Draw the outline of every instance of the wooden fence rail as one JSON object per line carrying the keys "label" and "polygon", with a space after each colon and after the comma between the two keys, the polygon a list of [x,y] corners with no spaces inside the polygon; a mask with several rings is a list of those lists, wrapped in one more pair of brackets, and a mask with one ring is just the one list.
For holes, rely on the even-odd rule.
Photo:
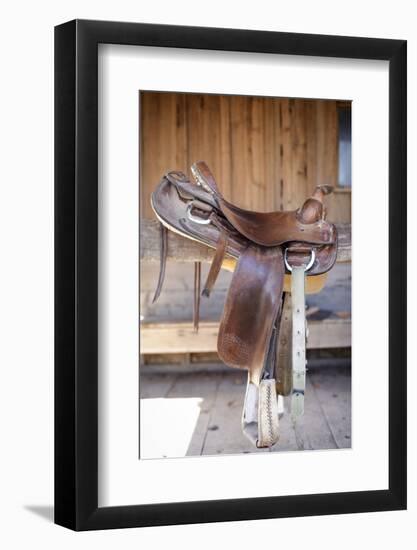
{"label": "wooden fence rail", "polygon": [[[217,338],[219,322],[204,322],[200,324],[199,332],[195,332],[192,323],[141,323],[140,348],[140,354],[205,353],[217,351]],[[350,319],[328,319],[320,321],[308,321],[309,335],[307,342],[307,349],[336,348],[351,347],[351,324]]]}
{"label": "wooden fence rail", "polygon": [[[188,262],[200,261],[203,262],[211,262],[214,255],[214,250],[210,248],[174,233],[170,231],[168,241],[168,252],[167,256],[168,260],[172,260]],[[141,224],[141,234],[140,259],[146,261],[155,262],[160,260],[160,223],[156,220],[144,220]],[[337,224],[338,236],[338,249],[337,262],[347,262],[351,261],[351,224]]]}

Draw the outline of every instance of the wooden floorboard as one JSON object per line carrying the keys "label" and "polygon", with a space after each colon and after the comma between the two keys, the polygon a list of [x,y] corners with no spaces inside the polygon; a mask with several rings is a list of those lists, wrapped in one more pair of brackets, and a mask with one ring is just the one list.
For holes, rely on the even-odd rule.
{"label": "wooden floorboard", "polygon": [[204,375],[196,376],[192,374],[187,374],[178,376],[174,385],[167,394],[167,398],[176,398],[197,396],[202,399],[200,407],[200,412],[186,456],[194,456],[203,454],[203,447],[213,412],[219,385],[221,381],[221,375]]}
{"label": "wooden floorboard", "polygon": [[[286,412],[280,421],[280,440],[271,450],[255,448],[241,432],[241,418],[246,382],[246,373],[240,371],[176,374],[141,374],[141,399],[166,398],[169,407],[169,399],[178,400],[192,398],[199,398],[199,410],[193,431],[183,456],[214,455],[249,453],[346,448],[351,446],[350,381],[350,369],[326,367],[319,369],[312,369],[308,372],[305,405],[305,415],[293,423],[289,410],[290,398],[285,398]],[[158,440],[158,456],[171,456],[169,449],[161,451],[161,443],[164,439],[163,432]],[[167,437],[176,418],[169,414],[165,428]],[[152,457],[152,449],[147,449],[146,456]]]}
{"label": "wooden floorboard", "polygon": [[161,397],[166,397],[166,396],[170,389],[175,383],[176,379],[178,375],[174,373],[172,374],[167,373],[162,375],[154,374],[147,374],[140,377],[140,385],[139,394],[141,399],[147,399]]}
{"label": "wooden floorboard", "polygon": [[233,372],[230,374],[221,374],[222,378],[218,390],[212,413],[211,420],[206,437],[202,454],[206,455],[227,454],[238,454],[252,451],[252,445],[243,434],[241,430],[241,415],[246,381],[246,377],[245,373]]}
{"label": "wooden floorboard", "polygon": [[308,376],[306,381],[305,404],[305,414],[297,420],[294,427],[298,449],[303,450],[333,449],[337,447],[336,441],[333,435],[323,411],[321,404],[318,399],[314,388],[311,382],[311,377]]}
{"label": "wooden floorboard", "polygon": [[323,411],[323,414],[327,422],[335,440],[338,448],[347,448],[351,447],[351,382],[350,369],[339,368],[341,369],[330,369],[312,370],[310,379]]}

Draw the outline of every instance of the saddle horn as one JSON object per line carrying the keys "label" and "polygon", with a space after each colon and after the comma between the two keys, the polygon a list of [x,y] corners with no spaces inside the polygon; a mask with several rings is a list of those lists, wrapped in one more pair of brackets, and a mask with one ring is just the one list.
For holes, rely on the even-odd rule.
{"label": "saddle horn", "polygon": [[320,201],[321,202],[324,196],[328,195],[332,193],[334,189],[334,187],[330,185],[320,185],[318,186],[317,186],[312,196],[312,198],[314,198]]}
{"label": "saddle horn", "polygon": [[316,188],[312,196],[305,201],[303,205],[300,209],[298,213],[298,219],[303,223],[308,224],[316,222],[325,217],[325,208],[323,202],[323,197],[333,192],[333,186],[327,185],[320,185],[316,187]]}

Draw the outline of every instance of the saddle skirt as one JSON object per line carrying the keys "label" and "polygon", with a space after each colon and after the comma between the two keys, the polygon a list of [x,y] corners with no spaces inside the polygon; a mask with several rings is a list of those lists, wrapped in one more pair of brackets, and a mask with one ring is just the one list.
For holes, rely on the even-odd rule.
{"label": "saddle skirt", "polygon": [[[284,273],[290,273],[301,290],[292,290],[295,298],[297,293],[302,295],[302,308],[304,313],[304,273],[313,276],[325,273],[334,265],[337,254],[337,234],[335,226],[327,221],[323,199],[332,189],[327,186],[318,186],[312,195],[298,210],[263,213],[246,210],[232,204],[223,197],[208,167],[202,160],[191,167],[195,182],[191,182],[183,172],[172,171],[165,174],[150,198],[152,207],[161,224],[161,268],[154,300],[158,298],[162,288],[165,272],[168,229],[216,250],[202,294],[209,297],[223,263],[227,258],[235,260],[236,265],[226,299],[218,333],[218,355],[226,365],[248,371],[248,381],[242,418],[243,431],[257,447],[269,447],[277,443],[279,410],[277,395],[289,395],[293,390],[293,402],[298,403],[296,397],[304,399],[302,360],[298,362],[297,378],[287,374],[292,367],[292,358],[289,352],[288,340],[291,335],[288,325],[291,297],[283,292]],[[197,330],[200,298],[201,265],[197,262],[195,273],[194,323]],[[305,340],[303,326],[297,330],[297,335]]]}

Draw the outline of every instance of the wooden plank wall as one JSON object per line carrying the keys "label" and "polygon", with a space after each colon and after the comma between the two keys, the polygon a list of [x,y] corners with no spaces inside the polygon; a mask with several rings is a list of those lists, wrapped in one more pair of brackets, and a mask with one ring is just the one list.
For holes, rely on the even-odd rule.
{"label": "wooden plank wall", "polygon": [[[197,160],[205,160],[213,172],[225,197],[245,208],[263,211],[297,208],[318,184],[337,185],[338,155],[337,102],[332,100],[311,100],[153,92],[141,92],[140,98],[141,133],[140,148],[141,213],[144,218],[153,218],[149,197],[163,173],[172,168],[188,172],[190,165]],[[340,190],[328,199],[329,217],[333,222],[350,223],[350,191]]]}

